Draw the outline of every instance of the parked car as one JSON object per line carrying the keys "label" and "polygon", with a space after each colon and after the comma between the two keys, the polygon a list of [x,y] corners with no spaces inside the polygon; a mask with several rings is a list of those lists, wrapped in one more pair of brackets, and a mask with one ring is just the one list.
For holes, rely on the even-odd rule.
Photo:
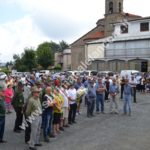
{"label": "parked car", "polygon": [[99,77],[105,77],[109,76],[113,77],[114,76],[114,72],[112,71],[99,71],[97,75]]}
{"label": "parked car", "polygon": [[0,79],[3,80],[7,77],[6,73],[2,72],[0,72]]}
{"label": "parked car", "polygon": [[84,70],[86,71],[81,71],[80,74],[82,76],[86,75],[87,76],[96,76],[98,72],[99,71],[93,70]]}
{"label": "parked car", "polygon": [[136,78],[136,76],[141,74],[140,73],[138,70],[122,70],[120,73],[120,77],[124,77],[128,76],[129,79],[133,74]]}

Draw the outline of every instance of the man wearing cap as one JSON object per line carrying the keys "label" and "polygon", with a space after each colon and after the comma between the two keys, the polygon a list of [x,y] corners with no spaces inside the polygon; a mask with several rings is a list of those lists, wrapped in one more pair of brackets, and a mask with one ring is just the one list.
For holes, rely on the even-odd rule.
{"label": "man wearing cap", "polygon": [[3,138],[5,127],[5,112],[6,114],[4,99],[4,91],[3,87],[0,86],[0,143],[3,143],[7,142],[3,140]]}
{"label": "man wearing cap", "polygon": [[26,112],[27,119],[30,123],[31,121],[31,135],[29,143],[29,149],[32,150],[36,150],[36,147],[34,146],[41,146],[40,139],[40,131],[42,119],[41,117],[42,113],[42,108],[39,97],[40,90],[35,86],[33,87],[32,88],[32,95],[27,105]]}

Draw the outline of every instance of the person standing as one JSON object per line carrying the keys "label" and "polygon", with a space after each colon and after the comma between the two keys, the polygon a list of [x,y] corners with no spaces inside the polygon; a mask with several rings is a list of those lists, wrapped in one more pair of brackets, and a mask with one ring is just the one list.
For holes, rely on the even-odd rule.
{"label": "person standing", "polygon": [[105,95],[105,101],[108,101],[109,91],[110,84],[109,77],[106,77],[105,86],[106,86]]}
{"label": "person standing", "polygon": [[111,84],[109,88],[110,98],[110,113],[113,113],[113,102],[115,105],[115,113],[119,114],[118,113],[118,106],[116,96],[119,92],[119,88],[117,84],[116,83],[116,79],[113,79],[113,83]]}
{"label": "person standing", "polygon": [[133,101],[134,103],[138,102],[136,100],[136,89],[137,81],[134,76],[131,76],[131,79],[129,81],[130,86],[132,87],[132,91]]}
{"label": "person standing", "polygon": [[12,104],[16,113],[16,117],[14,129],[14,132],[18,133],[22,132],[21,131],[20,125],[21,127],[23,120],[23,110],[24,104],[23,89],[23,84],[20,82],[18,82],[18,85],[15,91],[14,96],[12,102]]}
{"label": "person standing", "polygon": [[[74,86],[76,90],[78,90],[82,87],[84,87],[84,83],[83,85],[80,78],[81,77],[77,78],[77,81],[75,85]],[[80,114],[81,113],[80,110],[81,105],[83,96],[82,96],[78,99],[77,100],[77,114]]]}
{"label": "person standing", "polygon": [[99,102],[101,105],[101,113],[104,113],[104,93],[106,89],[102,82],[102,79],[100,78],[99,77],[98,82],[96,86],[96,111],[99,115]]}
{"label": "person standing", "polygon": [[4,97],[5,93],[4,95],[4,89],[1,85],[0,88],[0,143],[6,143],[5,139],[4,141],[3,138],[5,127],[5,115],[6,111],[5,106]]}
{"label": "person standing", "polygon": [[131,102],[132,88],[129,84],[129,83],[128,79],[125,79],[124,92],[123,91],[124,97],[124,106],[123,107],[124,115],[128,114],[127,113],[127,106],[128,108],[128,113],[130,117],[131,115]]}
{"label": "person standing", "polygon": [[75,89],[73,84],[70,84],[69,90],[68,91],[68,95],[70,107],[69,111],[68,122],[69,124],[76,123],[75,118],[76,118],[77,104],[77,93],[76,89]]}
{"label": "person standing", "polygon": [[11,102],[12,104],[12,99],[14,95],[14,90],[13,92],[12,84],[8,84],[6,89],[5,90],[5,99],[6,109],[6,113],[11,113],[12,109],[12,105]]}
{"label": "person standing", "polygon": [[43,110],[42,118],[43,124],[42,122],[43,126],[43,132],[44,140],[45,142],[49,142],[49,140],[48,135],[49,137],[52,133],[52,126],[53,110],[53,104],[54,106],[53,97],[51,95],[51,87],[48,86],[45,91],[46,92],[43,98],[42,104]]}
{"label": "person standing", "polygon": [[92,80],[90,81],[89,82],[89,83],[87,95],[87,117],[91,117],[94,116],[93,113],[95,105],[96,99],[96,90],[94,85],[94,81]]}
{"label": "person standing", "polygon": [[123,99],[123,95],[124,89],[125,80],[124,76],[123,76],[120,83],[121,89],[121,94],[120,99]]}
{"label": "person standing", "polygon": [[36,150],[38,149],[34,146],[42,146],[42,144],[40,142],[40,133],[42,118],[41,119],[42,113],[42,108],[39,97],[40,90],[35,86],[32,88],[32,95],[30,99],[29,100],[28,105],[27,103],[26,113],[27,121],[28,119],[31,124],[31,134],[29,144],[29,149],[32,150]]}

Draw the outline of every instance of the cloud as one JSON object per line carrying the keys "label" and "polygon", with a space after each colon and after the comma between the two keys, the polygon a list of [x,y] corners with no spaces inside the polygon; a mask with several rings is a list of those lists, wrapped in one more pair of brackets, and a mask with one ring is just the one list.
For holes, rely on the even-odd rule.
{"label": "cloud", "polygon": [[[71,42],[71,39],[84,32],[87,32],[94,27],[97,20],[102,16],[103,16],[104,10],[99,10],[102,12],[96,11],[99,7],[100,6],[95,3],[100,4],[99,0],[90,1],[84,0],[54,0],[37,0],[11,0],[11,3],[15,4],[22,8],[23,10],[28,12],[35,23],[41,30],[47,36],[48,36],[53,39],[62,40],[62,39]],[[91,6],[95,7],[95,11],[91,11]],[[104,3],[104,1],[100,3]]]}
{"label": "cloud", "polygon": [[0,59],[5,62],[11,60],[12,60],[13,53],[14,54],[21,54],[24,50],[25,47],[35,47],[35,49],[37,45],[41,43],[41,41],[46,41],[50,39],[44,35],[43,34],[34,23],[30,17],[31,16],[25,16],[25,17],[19,20],[13,22],[9,22],[0,26],[1,39],[0,50],[1,56],[0,54]]}
{"label": "cloud", "polygon": [[[52,41],[57,42],[61,40],[71,43],[79,38],[90,30],[95,27],[98,19],[103,18],[105,11],[105,0],[4,0],[0,0],[0,7],[6,7],[4,10],[9,11],[9,7],[7,5],[14,7],[10,7],[14,9],[16,8],[15,13],[20,15],[12,17],[10,23],[10,20],[5,20],[4,24],[0,24],[0,32],[1,36],[0,53],[1,53],[0,58],[1,61],[7,61],[12,60],[13,53],[14,54],[23,52],[25,47],[37,47],[37,45],[45,41]],[[137,14],[147,16],[142,14],[144,13],[149,14],[145,12],[150,10],[147,8],[143,11],[141,8],[142,4],[148,2],[145,0],[141,1],[131,0],[133,1],[127,0],[124,3],[125,12]],[[148,5],[144,6],[148,7]],[[12,20],[17,19],[18,20]]]}
{"label": "cloud", "polygon": [[[96,22],[99,18],[98,12],[94,11],[90,11],[93,1],[82,0],[82,1],[78,0],[74,1],[74,0],[36,0],[5,0],[5,4],[11,5],[17,9],[23,11],[26,15],[19,19],[13,21],[0,24],[0,33],[3,33],[3,37],[1,40],[2,44],[0,46],[0,60],[5,61],[12,60],[12,55],[17,53],[21,53],[25,47],[36,47],[40,43],[46,40],[48,41],[52,40],[56,42],[63,40],[69,43],[73,42],[75,40],[90,30],[94,27]],[[0,0],[0,5],[4,4],[4,0],[3,2]],[[87,13],[91,14],[88,17]],[[97,2],[100,0],[93,0]]]}

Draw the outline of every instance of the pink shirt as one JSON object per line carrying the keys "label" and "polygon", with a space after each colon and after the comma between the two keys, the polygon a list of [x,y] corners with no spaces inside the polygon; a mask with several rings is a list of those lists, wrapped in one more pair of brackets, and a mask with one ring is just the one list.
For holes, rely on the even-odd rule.
{"label": "pink shirt", "polygon": [[13,97],[14,93],[12,88],[10,89],[11,88],[6,88],[5,93],[5,102],[11,102]]}

